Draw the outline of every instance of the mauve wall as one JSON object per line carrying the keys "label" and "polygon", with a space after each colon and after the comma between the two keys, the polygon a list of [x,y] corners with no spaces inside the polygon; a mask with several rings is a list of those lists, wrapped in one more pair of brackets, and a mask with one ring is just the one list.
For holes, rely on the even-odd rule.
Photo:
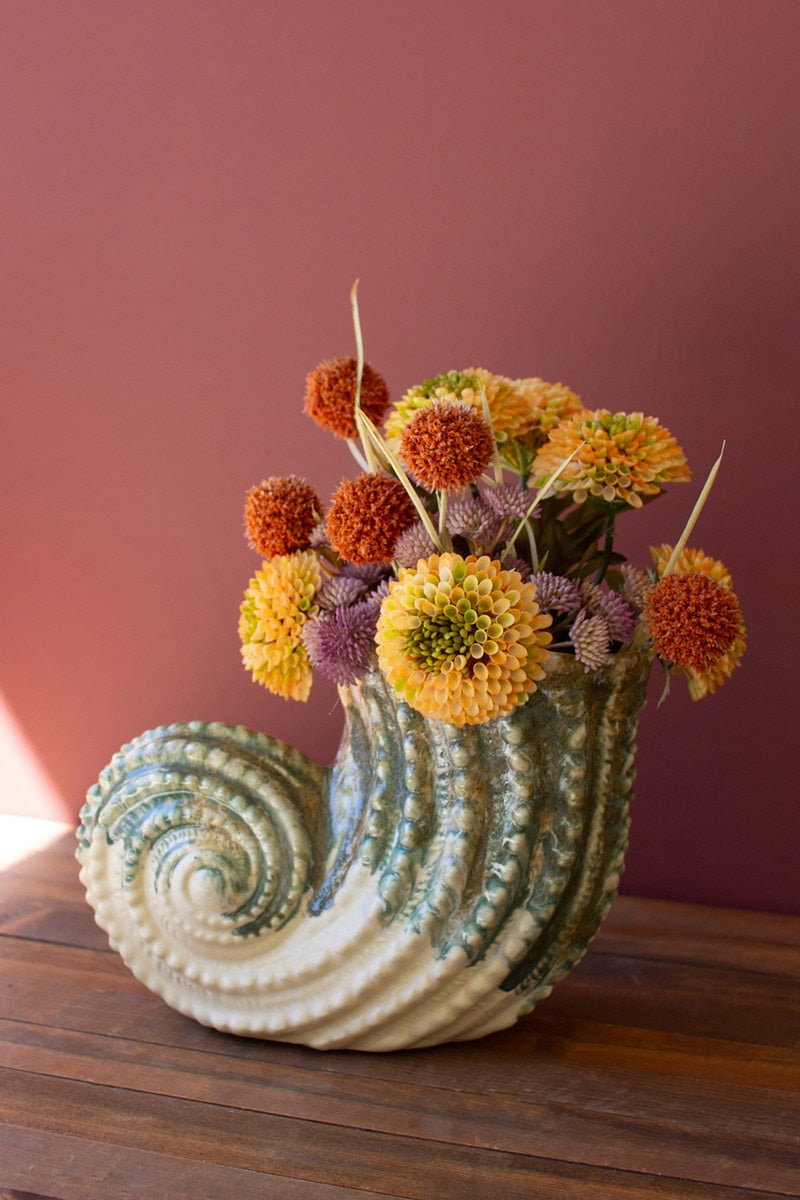
{"label": "mauve wall", "polygon": [[796,516],[798,334],[798,0],[435,1],[43,0],[1,6],[0,105],[2,116],[2,560],[0,677],[9,761],[0,806],[8,811],[73,818],[87,786],[120,743],[158,723],[193,717],[248,723],[292,742],[321,761],[331,757],[340,731],[334,688],[318,682],[308,706],[285,703],[253,685],[240,666],[236,628],[240,596],[256,563],[240,532],[244,490],[267,474],[304,473],[326,498],[353,461],[300,411],[305,373],[323,358],[352,352],[348,289],[358,276],[368,358],[397,393],[439,371],[478,364],[508,375],[537,374],[569,383],[591,405],[655,413],[685,446],[697,480],[620,522],[620,542],[644,563],[648,542],[676,538],[724,436],[729,441],[722,473],[693,540],[732,569],[750,632],[744,664],[719,694],[693,706],[681,684],[643,715],[632,842],[623,889],[631,893],[800,912],[795,724],[798,670]]}

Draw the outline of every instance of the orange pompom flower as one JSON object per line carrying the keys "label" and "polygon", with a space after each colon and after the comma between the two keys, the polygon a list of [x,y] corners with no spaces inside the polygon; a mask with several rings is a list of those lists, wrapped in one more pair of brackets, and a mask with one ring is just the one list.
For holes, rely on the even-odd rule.
{"label": "orange pompom flower", "polygon": [[[357,360],[353,358],[337,358],[319,364],[306,378],[305,410],[317,424],[342,438],[352,440],[359,436],[355,418],[355,401],[357,377]],[[360,395],[360,408],[374,424],[379,425],[389,405],[389,391],[384,379],[368,364],[364,362]]]}
{"label": "orange pompom flower", "polygon": [[416,520],[416,510],[408,494],[400,481],[388,475],[372,473],[360,475],[354,480],[344,479],[333,495],[326,523],[328,537],[332,546],[345,559],[356,564],[391,562],[397,537]]}
{"label": "orange pompom flower", "polygon": [[[673,570],[656,584],[649,594],[643,615],[650,631],[654,649],[686,677],[691,699],[697,700],[715,691],[731,674],[740,661],[746,646],[746,631],[739,603],[733,589],[731,576],[724,564],[699,550],[686,548],[678,556]],[[670,545],[651,548],[659,575],[664,570],[673,550]]]}
{"label": "orange pompom flower", "polygon": [[407,469],[421,485],[429,490],[458,490],[477,480],[490,462],[494,449],[492,431],[484,418],[464,402],[437,400],[430,405],[417,410],[402,431],[398,451],[400,457]]}
{"label": "orange pompom flower", "polygon": [[739,632],[741,617],[738,601],[730,590],[703,574],[673,572],[658,582],[649,595],[644,613],[652,638],[653,647],[662,658],[678,666],[689,667],[699,674],[705,673],[715,661],[730,650]]}
{"label": "orange pompom flower", "polygon": [[516,381],[492,373],[482,368],[470,368],[465,371],[453,371],[439,375],[408,390],[393,407],[386,423],[386,438],[398,438],[415,412],[429,406],[435,400],[463,401],[479,413],[483,414],[483,396],[485,395],[496,440],[499,445],[528,428],[531,410],[530,400],[517,389]]}
{"label": "orange pompom flower", "polygon": [[478,724],[507,713],[527,699],[545,673],[541,664],[548,654],[550,616],[540,613],[534,583],[525,583],[516,571],[503,569],[500,563],[489,558],[444,553],[419,562],[415,569],[401,569],[382,603],[376,637],[379,664],[384,675],[406,702],[425,716],[458,726]]}
{"label": "orange pompom flower", "polygon": [[266,559],[307,548],[313,530],[320,519],[321,505],[312,487],[303,480],[293,476],[269,478],[247,492],[244,516],[246,535],[250,546]]}

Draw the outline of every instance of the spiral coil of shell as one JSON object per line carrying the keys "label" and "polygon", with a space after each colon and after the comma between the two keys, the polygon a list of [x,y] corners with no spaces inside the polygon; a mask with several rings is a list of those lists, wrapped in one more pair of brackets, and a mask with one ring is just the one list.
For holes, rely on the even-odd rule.
{"label": "spiral coil of shell", "polygon": [[620,654],[589,676],[571,659],[552,654],[547,677],[526,705],[485,725],[459,729],[425,719],[397,699],[379,674],[341,692],[347,723],[336,763],[324,770],[281,742],[245,729],[197,722],[151,730],[120,750],[88,795],[79,832],[80,873],[98,922],[135,975],[174,1008],[221,1030],[318,1046],[386,1050],[472,1038],[509,1025],[541,999],[584,953],[616,891],[626,849],[637,715],[644,702],[650,662],[646,655]]}

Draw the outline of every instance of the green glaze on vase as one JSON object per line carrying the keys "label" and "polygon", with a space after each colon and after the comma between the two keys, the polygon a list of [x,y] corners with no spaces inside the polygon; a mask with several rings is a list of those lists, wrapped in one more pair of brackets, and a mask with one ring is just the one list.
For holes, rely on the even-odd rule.
{"label": "green glaze on vase", "polygon": [[335,764],[323,769],[284,743],[239,727],[194,722],[153,729],[120,750],[87,796],[78,837],[82,879],[98,922],[135,975],[177,1010],[223,1031],[319,1047],[385,1051],[469,1039],[509,1026],[541,1000],[586,951],[617,889],[627,841],[638,712],[644,704],[650,655],[620,652],[598,671],[587,673],[570,657],[552,653],[539,688],[525,705],[484,725],[458,728],[424,718],[398,699],[379,673],[341,692],[347,724]]}

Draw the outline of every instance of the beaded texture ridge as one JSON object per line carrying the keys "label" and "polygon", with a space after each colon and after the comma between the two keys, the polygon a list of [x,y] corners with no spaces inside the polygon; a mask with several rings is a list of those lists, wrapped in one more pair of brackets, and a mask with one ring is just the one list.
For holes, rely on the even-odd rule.
{"label": "beaded texture ridge", "polygon": [[490,722],[461,728],[422,716],[399,698],[379,670],[340,692],[347,726],[336,763],[324,770],[285,744],[243,728],[197,722],[154,729],[121,749],[87,797],[79,833],[81,877],[99,923],[136,977],[179,1012],[229,1033],[305,1044],[320,1049],[387,1051],[472,1039],[508,1026],[539,1002],[584,954],[616,891],[627,839],[637,713],[644,701],[649,659],[624,652],[588,676],[567,656],[552,656],[531,700]]}

